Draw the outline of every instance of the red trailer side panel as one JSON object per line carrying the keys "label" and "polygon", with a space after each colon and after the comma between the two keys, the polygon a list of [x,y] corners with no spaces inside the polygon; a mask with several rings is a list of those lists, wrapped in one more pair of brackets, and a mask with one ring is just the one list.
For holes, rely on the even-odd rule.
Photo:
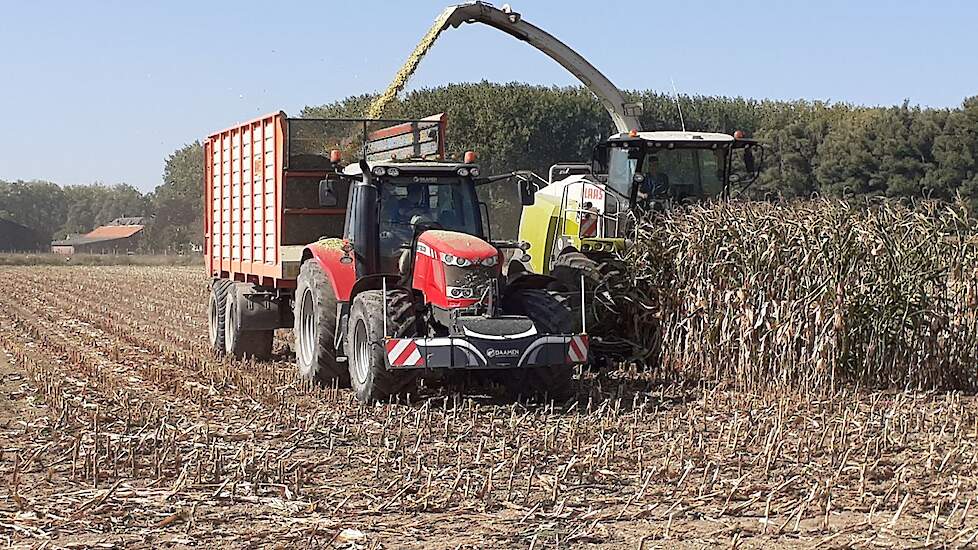
{"label": "red trailer side panel", "polygon": [[275,113],[211,135],[204,144],[205,166],[205,252],[207,268],[211,275],[263,283],[270,277],[278,285],[283,276],[280,254],[281,214],[280,203],[284,152],[284,113]]}

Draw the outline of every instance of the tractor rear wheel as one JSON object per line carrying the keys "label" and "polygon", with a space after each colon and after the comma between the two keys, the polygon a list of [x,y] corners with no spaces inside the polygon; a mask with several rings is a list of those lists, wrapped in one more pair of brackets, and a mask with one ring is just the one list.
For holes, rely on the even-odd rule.
{"label": "tractor rear wheel", "polygon": [[349,375],[346,367],[337,362],[335,342],[337,314],[337,301],[335,291],[320,265],[313,259],[303,263],[301,267],[294,299],[294,328],[296,360],[300,377],[311,382],[326,384],[336,383],[341,387],[347,387],[349,383]]}
{"label": "tractor rear wheel", "polygon": [[229,286],[233,283],[225,279],[213,279],[211,286],[211,290],[208,303],[208,327],[209,345],[212,351],[219,356],[225,354],[225,314],[227,293]]}
{"label": "tractor rear wheel", "polygon": [[[532,320],[538,332],[544,334],[570,334],[574,332],[574,312],[567,295],[541,289],[517,289],[503,296],[502,307],[507,314],[524,315]],[[500,373],[503,384],[511,395],[536,395],[551,399],[564,400],[576,394],[577,389],[573,378],[575,367],[567,365],[548,366],[511,369]]]}
{"label": "tractor rear wheel", "polygon": [[239,359],[249,357],[261,360],[271,359],[274,334],[274,330],[247,330],[242,324],[238,310],[240,297],[238,295],[241,289],[241,284],[230,283],[226,292],[224,316],[224,353]]}
{"label": "tractor rear wheel", "polygon": [[[358,399],[363,402],[369,403],[388,400],[391,396],[408,394],[416,391],[419,374],[416,370],[393,371],[386,367],[384,323],[385,312],[383,292],[379,290],[367,290],[357,295],[352,304],[347,340],[350,381]],[[419,335],[414,300],[410,293],[402,289],[387,290],[387,304],[386,311],[388,336],[396,338],[412,337]]]}

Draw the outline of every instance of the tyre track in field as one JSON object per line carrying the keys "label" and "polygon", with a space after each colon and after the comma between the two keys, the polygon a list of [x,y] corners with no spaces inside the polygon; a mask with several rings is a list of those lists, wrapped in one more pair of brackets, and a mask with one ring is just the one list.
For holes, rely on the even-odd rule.
{"label": "tyre track in field", "polygon": [[[86,310],[91,304],[81,300],[73,299],[74,294],[67,292],[53,292],[43,295],[38,288],[29,284],[25,287],[36,292],[26,294],[29,307],[38,313],[31,329],[44,340],[45,348],[52,348],[56,356],[58,347],[66,348],[77,344],[80,339],[85,345],[77,349],[73,358],[66,363],[79,363],[92,366],[92,372],[99,376],[103,375],[105,371],[100,365],[105,363],[105,358],[97,351],[103,342],[99,334],[94,333],[93,329],[105,331],[100,335],[116,342],[113,337],[119,337],[124,340],[133,335],[126,330],[112,330],[114,325],[102,315]],[[279,430],[280,435],[286,437],[277,443],[269,441],[270,446],[259,451],[257,460],[255,449],[250,449],[251,463],[234,464],[234,456],[248,455],[248,449],[225,448],[223,458],[218,453],[218,458],[205,466],[203,470],[220,472],[228,467],[240,469],[243,474],[250,469],[261,473],[268,483],[276,479],[274,486],[288,488],[288,476],[296,471],[297,458],[316,450],[317,445],[307,439],[301,442],[290,436],[301,433],[316,433],[315,426],[305,426],[304,430],[286,429]],[[361,471],[365,473],[352,478],[346,477],[340,481],[345,484],[356,483],[358,479],[371,479],[370,470],[375,470],[372,479],[383,482],[378,486],[363,486],[367,492],[350,503],[365,505],[396,493],[403,494],[398,488],[397,481],[400,477],[388,475],[386,469],[378,469],[380,462],[366,461],[368,462],[350,461],[353,457],[361,453],[353,453],[352,450],[346,454],[346,469],[350,471]],[[182,424],[174,427],[174,434],[167,448],[180,449],[173,452],[173,458],[191,456],[184,471],[196,460],[199,480],[202,461],[193,454],[195,445],[178,435],[186,433],[189,429]],[[90,455],[86,454],[85,472],[84,477],[88,477],[88,468],[92,468],[95,478],[108,482],[102,475],[94,473],[96,467],[88,462],[88,456],[99,457],[104,462],[118,457],[121,453],[112,454],[112,443],[102,444],[107,455],[101,457],[97,448],[98,434],[84,436],[79,436],[79,440],[84,442],[93,441]],[[156,463],[153,469],[159,479],[172,479],[180,474],[179,462],[167,467],[164,455],[164,464]],[[104,380],[98,384],[87,383],[83,382],[79,384],[87,394],[98,394],[97,388],[111,386],[110,382]],[[137,346],[127,347],[123,344],[122,349],[144,354],[144,362],[159,361],[158,357],[145,355],[148,351]],[[9,303],[10,310],[27,319],[31,319],[31,311],[15,303]],[[282,424],[282,420],[288,418],[288,411],[279,410],[270,414]],[[166,410],[164,418],[172,416],[178,417],[191,411],[186,410],[178,411]],[[273,421],[261,426],[263,432],[274,432],[277,426]],[[313,476],[317,473],[315,464],[306,465],[305,475]],[[106,412],[122,405],[108,402],[101,407]],[[212,444],[208,457],[215,457],[214,449],[220,446]],[[372,446],[371,441],[372,434],[366,434],[368,448]],[[131,368],[139,366],[139,362],[121,365]],[[62,342],[61,346],[52,346],[53,338]],[[334,444],[331,437],[329,443],[330,455]],[[59,334],[52,337],[47,331],[53,330]],[[62,363],[61,358],[55,357],[55,363]],[[386,443],[384,447],[388,456],[390,451]],[[54,304],[46,302],[44,297],[48,297]],[[319,489],[330,486],[327,484],[321,484]],[[75,319],[81,320],[85,324],[75,323]],[[300,445],[306,448],[295,452]],[[382,441],[378,433],[377,445]],[[229,413],[228,408],[224,408],[223,413]],[[104,434],[108,426],[102,426]],[[198,406],[196,412],[203,412]],[[387,423],[392,419],[389,413]],[[224,421],[223,415],[217,420]],[[136,344],[144,343],[137,339]],[[319,445],[322,451],[328,450]],[[344,502],[349,500],[349,494]],[[131,398],[125,402],[132,402]],[[252,474],[253,478],[259,474]]]}
{"label": "tyre track in field", "polygon": [[[111,442],[101,445],[105,455],[101,456],[96,444],[101,440],[97,427],[94,434],[84,428],[100,422],[103,436],[120,440],[125,434],[111,434],[112,424],[118,424],[121,410],[150,399],[161,403],[160,408],[152,407],[151,420],[171,425],[172,434],[168,443],[166,433],[152,440],[150,447],[159,447],[159,440],[173,451],[170,464],[155,451],[153,469],[157,480],[175,480],[196,462],[198,486],[203,472],[211,472],[216,484],[223,472],[236,469],[241,478],[282,487],[295,464],[296,456],[286,457],[297,446],[293,436],[298,430],[284,426],[290,419],[289,410],[265,410],[258,416],[231,394],[220,402],[212,400],[190,403],[179,385],[170,385],[162,392],[153,386],[171,373],[153,366],[160,359],[146,350],[117,341],[113,336],[126,336],[109,331],[99,334],[99,317],[65,306],[70,296],[51,293],[57,306],[46,303],[39,295],[28,292],[20,297],[28,303],[27,308],[15,302],[2,302],[9,313],[7,326],[20,331],[26,340],[18,344],[5,339],[18,355],[35,365],[39,363],[38,355],[28,350],[44,350],[40,360],[46,363],[46,374],[39,375],[36,367],[31,369],[47,398],[60,402],[77,403],[73,410],[83,412],[73,423],[83,431],[75,439],[81,447],[92,445],[83,459],[86,479],[92,476],[108,483],[111,473],[95,473],[99,457],[103,462],[125,460],[125,452],[113,454]],[[65,368],[75,365],[85,366],[77,377],[61,377]],[[149,372],[147,377],[118,376],[119,369]],[[115,363],[106,356],[131,354],[139,356],[134,360]],[[107,342],[114,342],[113,352],[101,353]],[[200,427],[203,422],[206,439],[201,443]],[[136,472],[149,468],[143,465],[134,467]],[[140,460],[138,447],[132,460]],[[205,453],[198,452],[203,444],[209,450]],[[73,322],[76,318],[84,319],[84,324]],[[51,380],[59,380],[58,386],[51,386]],[[72,410],[62,404],[58,409]],[[74,392],[64,392],[65,385]],[[140,479],[127,479],[138,484]]]}
{"label": "tyre track in field", "polygon": [[[134,286],[137,291],[118,295],[110,302],[85,300],[91,307],[100,309],[109,308],[119,322],[126,322],[134,317],[133,312],[139,312],[138,317],[162,321],[143,323],[141,329],[152,328],[161,341],[176,340],[180,347],[206,355],[208,345],[206,340],[207,328],[206,315],[207,281],[200,273],[194,272],[191,280],[200,279],[200,293],[194,293],[192,301],[185,297],[176,301],[170,300],[168,287],[159,289],[173,282],[161,277],[154,278],[140,277],[141,282]],[[102,294],[90,292],[90,286],[109,289],[104,277],[100,278],[84,272],[74,280],[80,283],[78,297]],[[291,331],[281,330],[276,332],[276,349],[279,356],[291,357]]]}
{"label": "tyre track in field", "polygon": [[228,359],[217,359],[211,355],[205,341],[188,339],[175,335],[168,325],[160,323],[143,323],[138,321],[142,314],[140,310],[109,303],[90,297],[91,293],[84,291],[68,291],[56,288],[49,291],[52,299],[60,308],[71,307],[70,317],[82,320],[108,337],[122,339],[144,357],[146,363],[167,371],[161,377],[169,385],[178,382],[197,384],[203,382],[219,392],[239,392],[251,400],[271,406],[284,402],[287,392],[295,393],[299,385],[290,369],[280,369],[274,364],[265,364],[248,361],[233,362]]}

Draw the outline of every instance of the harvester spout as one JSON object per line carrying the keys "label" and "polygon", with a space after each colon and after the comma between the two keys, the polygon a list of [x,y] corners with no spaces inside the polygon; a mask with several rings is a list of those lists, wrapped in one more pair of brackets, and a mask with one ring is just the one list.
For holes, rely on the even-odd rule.
{"label": "harvester spout", "polygon": [[500,9],[483,2],[472,2],[446,8],[439,16],[398,73],[389,87],[371,106],[368,117],[379,117],[385,106],[402,90],[424,56],[441,33],[449,27],[458,28],[464,23],[482,23],[528,43],[554,60],[570,72],[596,96],[609,113],[618,132],[641,131],[639,117],[642,107],[640,103],[627,103],[619,89],[604,75],[582,56],[558,39],[545,31],[527,22],[507,5]]}

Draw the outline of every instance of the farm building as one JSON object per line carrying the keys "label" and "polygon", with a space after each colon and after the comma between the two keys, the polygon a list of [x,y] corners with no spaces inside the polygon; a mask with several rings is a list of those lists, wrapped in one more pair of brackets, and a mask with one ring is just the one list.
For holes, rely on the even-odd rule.
{"label": "farm building", "polygon": [[13,251],[35,251],[43,249],[45,241],[38,233],[27,227],[8,220],[0,219],[0,252]]}
{"label": "farm building", "polygon": [[71,236],[67,239],[51,242],[51,252],[68,255],[77,253],[100,254],[110,254],[125,253],[135,251],[138,247],[141,234],[145,227],[145,217],[127,217],[116,219],[106,225],[99,227],[88,233],[76,236]]}

